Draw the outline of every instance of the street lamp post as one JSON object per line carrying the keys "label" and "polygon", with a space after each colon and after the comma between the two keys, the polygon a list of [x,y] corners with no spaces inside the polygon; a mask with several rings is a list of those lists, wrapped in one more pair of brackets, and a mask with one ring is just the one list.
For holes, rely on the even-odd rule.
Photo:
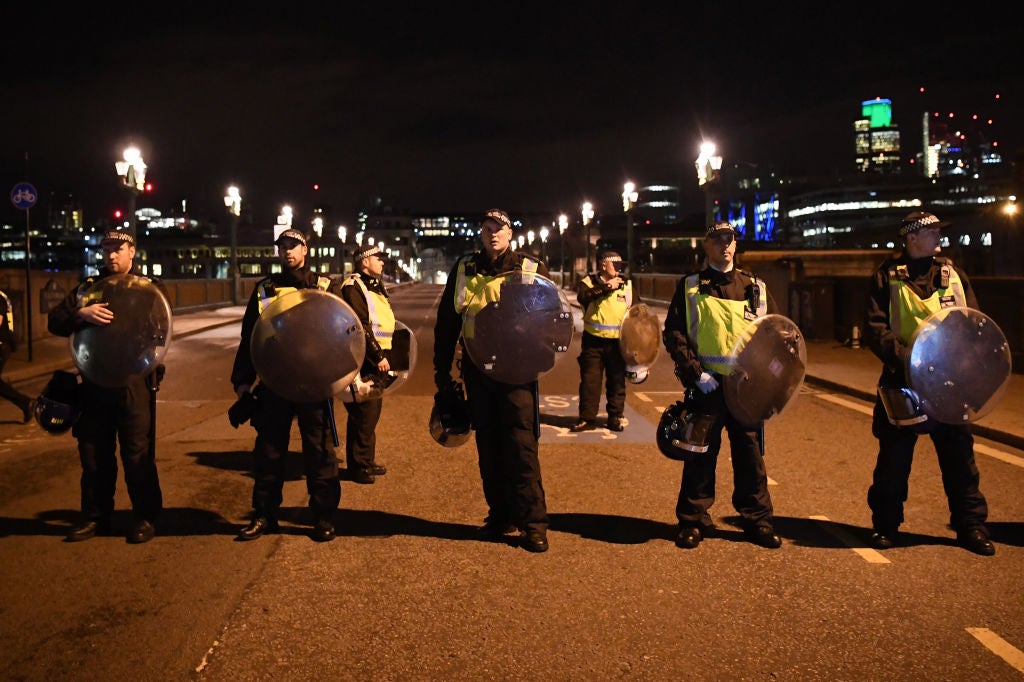
{"label": "street lamp post", "polygon": [[347,227],[343,225],[338,225],[338,236],[341,247],[341,274],[343,275],[347,274],[348,263],[347,244]]}
{"label": "street lamp post", "polygon": [[[322,215],[317,215],[312,222],[313,231],[316,236],[315,268],[318,273],[322,270],[321,260],[322,250],[322,238],[324,221]],[[316,210],[319,214],[319,209]]]}
{"label": "street lamp post", "polygon": [[590,224],[595,214],[593,206],[590,202],[584,202],[582,206],[582,222],[585,228],[586,247],[585,256],[585,274],[590,274],[590,258],[591,236],[591,231]]}
{"label": "street lamp post", "polygon": [[231,303],[239,305],[239,284],[241,276],[239,269],[239,217],[242,213],[242,194],[238,187],[231,185],[224,196],[224,205],[227,209],[227,214],[231,229]]}
{"label": "street lamp post", "polygon": [[135,207],[137,194],[144,189],[147,166],[142,158],[140,150],[133,146],[126,148],[123,152],[123,160],[115,162],[115,170],[121,178],[123,185],[129,193],[129,225],[133,233],[136,227]]}
{"label": "street lamp post", "polygon": [[540,228],[539,232],[539,236],[541,240],[541,257],[547,266],[546,242],[549,235],[549,231],[546,226]]}
{"label": "street lamp post", "polygon": [[712,190],[713,183],[717,181],[722,165],[723,159],[722,155],[716,155],[716,146],[713,142],[705,141],[701,143],[699,155],[695,162],[699,186],[703,188],[705,193],[705,225],[709,226],[715,221]]}
{"label": "street lamp post", "polygon": [[565,281],[564,262],[564,234],[568,225],[568,216],[562,213],[558,218],[558,228],[560,237],[559,241],[560,247],[560,286],[564,288]]}
{"label": "street lamp post", "polygon": [[632,210],[637,200],[638,196],[634,182],[626,182],[623,187],[622,200],[623,198],[623,208],[626,219],[627,264],[630,269],[634,266],[634,233]]}

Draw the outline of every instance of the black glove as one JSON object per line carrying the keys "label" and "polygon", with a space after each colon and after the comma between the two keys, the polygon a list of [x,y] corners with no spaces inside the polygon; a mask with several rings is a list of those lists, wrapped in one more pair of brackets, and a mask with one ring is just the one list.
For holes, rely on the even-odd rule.
{"label": "black glove", "polygon": [[249,421],[253,416],[256,406],[256,397],[250,392],[245,392],[228,410],[228,414],[229,420],[232,426],[237,429],[240,425]]}
{"label": "black glove", "polygon": [[447,385],[440,388],[434,397],[435,404],[441,412],[449,412],[453,410],[453,406],[465,400],[465,395],[461,384],[450,380]]}

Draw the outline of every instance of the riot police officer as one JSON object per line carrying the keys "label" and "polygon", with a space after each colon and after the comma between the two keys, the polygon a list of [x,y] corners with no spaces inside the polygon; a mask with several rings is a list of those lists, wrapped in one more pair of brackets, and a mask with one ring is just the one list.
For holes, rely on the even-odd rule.
{"label": "riot police officer", "polygon": [[[162,374],[162,368],[146,376],[131,376],[126,387],[110,388],[98,385],[83,374],[79,393],[81,414],[72,431],[77,440],[82,472],[80,483],[82,520],[68,533],[66,540],[71,543],[110,533],[117,475],[116,444],[120,442],[120,457],[132,508],[133,523],[126,539],[131,543],[146,543],[154,537],[156,521],[162,511],[162,493],[159,482],[151,426],[155,417],[155,400],[152,394]],[[114,321],[114,313],[105,302],[91,303],[83,296],[95,283],[114,275],[129,273],[137,276],[133,262],[136,251],[136,237],[131,229],[106,231],[101,241],[104,264],[97,277],[87,278],[48,314],[48,330],[55,335],[68,337],[87,325],[106,326]]]}
{"label": "riot police officer", "polygon": [[743,328],[755,318],[776,312],[775,304],[762,281],[750,273],[735,267],[736,233],[730,222],[721,221],[709,226],[703,243],[707,264],[702,271],[686,275],[679,281],[666,317],[663,338],[665,346],[675,363],[675,372],[684,386],[693,389],[700,403],[697,411],[718,415],[708,432],[708,451],[685,462],[676,509],[680,529],[675,543],[681,548],[694,549],[715,526],[707,510],[714,504],[717,459],[722,443],[721,434],[723,427],[728,431],[734,475],[733,505],[742,517],[743,531],[750,541],[760,546],[773,549],[781,546],[781,540],[774,530],[772,501],[769,494],[761,440],[761,427],[744,425],[733,416],[725,403],[721,378],[730,371],[728,357],[735,347],[735,330]]}
{"label": "riot police officer", "polygon": [[[312,273],[307,264],[308,251],[306,236],[297,229],[286,229],[276,240],[282,271],[260,280],[253,291],[242,320],[240,345],[237,350],[230,380],[240,399],[252,390],[255,403],[252,424],[257,432],[253,453],[253,511],[250,523],[239,531],[237,539],[244,541],[256,539],[266,533],[277,531],[285,476],[285,459],[287,455],[292,421],[297,418],[301,435],[306,485],[315,521],[311,536],[315,541],[326,542],[335,538],[334,516],[340,502],[340,483],[331,427],[333,416],[330,401],[293,402],[279,395],[262,383],[255,386],[258,375],[251,358],[250,345],[252,334],[261,313],[277,298],[304,288],[317,288],[327,291],[331,279]],[[317,339],[311,338],[309,343],[318,343]]]}
{"label": "riot police officer", "polygon": [[[872,276],[866,316],[866,343],[883,364],[880,387],[907,387],[906,358],[914,332],[924,319],[941,308],[955,306],[979,309],[976,297],[967,276],[947,258],[941,256],[941,230],[950,225],[930,212],[911,212],[902,220],[899,232],[905,243],[904,252],[883,262]],[[879,449],[867,500],[872,516],[873,533],[869,543],[876,549],[884,550],[895,546],[899,526],[904,520],[904,504],[908,496],[908,482],[918,433],[915,428],[926,430],[934,443],[950,512],[950,525],[956,533],[959,545],[979,555],[990,556],[996,552],[985,526],[988,512],[986,499],[979,489],[980,477],[973,451],[973,438],[969,424],[944,424],[929,418],[926,428],[892,424],[879,395],[873,410],[872,432],[879,442]]]}
{"label": "riot police officer", "polygon": [[548,274],[546,266],[531,256],[514,251],[510,245],[513,233],[511,220],[506,212],[494,208],[486,213],[481,228],[482,249],[458,260],[449,275],[439,303],[434,331],[434,358],[435,383],[440,396],[451,390],[451,371],[457,343],[462,347],[461,372],[466,388],[475,435],[479,467],[488,514],[480,531],[481,540],[502,541],[519,530],[521,545],[530,552],[543,552],[548,550],[547,530],[549,523],[539,461],[538,384],[536,379],[520,384],[505,383],[485,374],[471,359],[462,340],[463,317],[473,296],[484,289],[501,274],[513,271],[531,272],[544,276]]}
{"label": "riot police officer", "polygon": [[[382,249],[377,244],[367,244],[356,251],[353,261],[358,271],[343,280],[340,287],[336,289],[341,297],[354,311],[362,324],[366,340],[366,353],[360,372],[361,378],[375,377],[379,380],[388,376],[391,366],[389,357],[396,321],[385,286],[381,279],[385,263]],[[346,462],[350,480],[363,484],[373,484],[376,477],[386,474],[386,467],[375,460],[376,428],[382,412],[383,398],[344,402],[348,416],[346,424]]]}
{"label": "riot police officer", "polygon": [[620,255],[613,251],[605,251],[598,258],[600,270],[581,279],[576,288],[577,300],[583,311],[583,333],[578,361],[580,369],[578,420],[570,429],[571,433],[595,429],[602,379],[605,380],[607,427],[610,431],[623,432],[623,416],[626,394],[626,363],[619,346],[620,331],[628,310],[633,302],[632,282],[621,274],[624,264]]}

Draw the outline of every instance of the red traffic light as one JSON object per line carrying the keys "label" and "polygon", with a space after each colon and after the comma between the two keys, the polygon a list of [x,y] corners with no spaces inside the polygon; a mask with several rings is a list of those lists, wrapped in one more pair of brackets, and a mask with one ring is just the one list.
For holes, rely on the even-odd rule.
{"label": "red traffic light", "polygon": [[152,192],[153,190],[153,185],[154,184],[146,182],[144,186],[144,191],[147,192]]}
{"label": "red traffic light", "polygon": [[113,216],[114,218],[118,219],[122,218],[123,214],[123,212],[119,209],[118,209],[114,211]]}

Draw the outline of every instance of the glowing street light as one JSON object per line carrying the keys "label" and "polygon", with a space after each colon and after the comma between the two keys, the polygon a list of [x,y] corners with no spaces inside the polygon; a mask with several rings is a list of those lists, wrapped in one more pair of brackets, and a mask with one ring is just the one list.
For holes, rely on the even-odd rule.
{"label": "glowing street light", "polygon": [[543,261],[547,264],[546,246],[546,242],[549,235],[549,231],[546,227],[542,227],[539,231],[539,236],[541,240],[541,257]]}
{"label": "glowing street light", "polygon": [[240,276],[237,259],[237,225],[241,210],[241,200],[240,190],[235,186],[229,186],[224,198],[224,202],[229,214],[230,232],[230,272],[232,280],[232,304],[239,305],[239,288]]}
{"label": "glowing street light", "polygon": [[714,215],[712,186],[717,180],[722,167],[723,157],[716,154],[716,146],[713,142],[703,141],[700,147],[699,155],[695,162],[699,186],[703,188],[705,193],[705,226],[710,226],[715,220]]}

